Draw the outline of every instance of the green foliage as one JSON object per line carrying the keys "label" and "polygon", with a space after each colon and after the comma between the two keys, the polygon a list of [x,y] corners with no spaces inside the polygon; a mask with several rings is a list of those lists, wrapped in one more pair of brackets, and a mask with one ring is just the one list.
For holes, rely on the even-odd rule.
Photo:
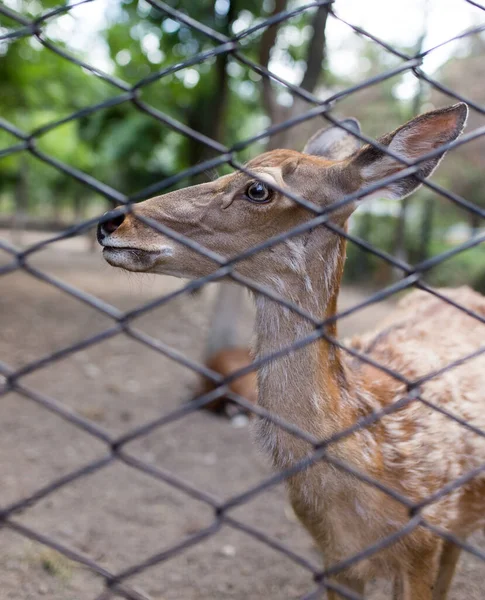
{"label": "green foliage", "polygon": [[[112,75],[133,85],[143,81],[137,96],[157,111],[207,136],[229,145],[246,138],[268,125],[261,104],[260,77],[248,68],[227,55],[214,56],[158,79],[151,77],[175,66],[201,52],[209,52],[220,43],[193,28],[177,22],[142,1],[126,0],[113,5],[106,15],[106,22],[98,36],[105,44],[110,63],[108,70]],[[38,140],[39,149],[128,194],[134,193],[153,183],[210,157],[213,152],[203,145],[174,131],[167,125],[141,112],[130,101],[93,112],[43,136]],[[33,36],[9,41],[3,45],[4,58],[0,64],[0,79],[2,83],[1,115],[23,131],[29,132],[89,106],[117,96],[121,91],[44,47]],[[175,0],[170,6],[188,14],[201,24],[227,36],[258,23],[272,11],[271,3],[252,0],[203,0],[195,3],[190,0]],[[285,62],[293,66],[303,59],[305,42],[308,36],[309,15],[299,15],[283,26],[278,37],[279,51]],[[23,178],[19,165],[29,165],[29,181],[38,168],[20,160],[20,154],[0,160],[0,195],[13,195],[16,181]],[[35,206],[39,196],[52,198],[52,187],[69,195],[69,176],[53,173],[29,191],[29,207]],[[60,49],[90,63],[94,57],[89,48],[82,51],[73,49],[68,40],[54,36],[53,43]],[[244,39],[242,44],[244,55],[257,62],[262,30]],[[40,15],[40,4],[29,0],[19,0],[14,6],[21,14],[31,17]],[[241,152],[238,159],[245,160],[264,146],[255,143],[252,148]],[[10,136],[0,131],[0,148],[13,144]],[[50,22],[44,25],[48,34],[53,32]],[[42,4],[43,11],[55,3]],[[86,203],[94,195],[87,192]],[[7,29],[14,24],[6,23]]]}
{"label": "green foliage", "polygon": [[[445,261],[441,264],[431,269],[427,275],[427,279],[432,285],[437,286],[454,287],[462,285],[471,285],[480,292],[485,293],[485,245],[482,244],[461,252]],[[451,250],[451,248],[437,239],[433,242],[432,249],[432,256]]]}

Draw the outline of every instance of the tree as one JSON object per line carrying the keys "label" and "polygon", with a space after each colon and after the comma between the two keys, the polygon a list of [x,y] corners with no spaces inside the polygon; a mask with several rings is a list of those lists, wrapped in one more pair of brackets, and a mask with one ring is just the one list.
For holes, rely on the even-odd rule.
{"label": "tree", "polygon": [[[303,75],[298,85],[302,90],[313,93],[318,84],[322,82],[325,71],[323,66],[326,48],[326,37],[325,33],[329,9],[329,5],[322,5],[315,11],[311,20],[311,36],[305,48],[289,44],[285,47],[290,60],[303,60],[305,65]],[[263,104],[272,124],[276,125],[294,117],[308,109],[308,103],[299,96],[294,95],[290,106],[284,106],[278,99],[278,94],[274,85],[268,77],[262,77],[262,96]],[[259,56],[260,65],[267,69],[270,65],[271,55],[278,43],[278,34],[285,26],[275,25],[265,29],[261,41]],[[268,143],[268,149],[291,146],[292,133],[287,129],[273,135]],[[275,0],[272,16],[285,10],[288,4],[287,0]],[[304,15],[302,23],[306,19]]]}

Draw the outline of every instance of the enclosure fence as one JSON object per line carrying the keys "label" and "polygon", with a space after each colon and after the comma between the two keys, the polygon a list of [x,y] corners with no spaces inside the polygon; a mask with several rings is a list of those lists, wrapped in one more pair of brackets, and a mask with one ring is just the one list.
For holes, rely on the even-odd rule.
{"label": "enclosure fence", "polygon": [[[224,526],[236,529],[281,553],[308,571],[308,577],[314,581],[313,590],[302,598],[308,600],[320,598],[325,590],[334,589],[344,598],[358,600],[361,596],[336,582],[333,577],[358,562],[373,556],[418,528],[425,528],[457,545],[481,560],[485,560],[484,551],[427,521],[422,510],[468,482],[485,470],[485,463],[446,485],[437,493],[418,504],[337,458],[329,450],[331,446],[413,402],[421,402],[478,436],[485,436],[485,432],[423,397],[421,391],[423,385],[485,352],[485,345],[470,355],[416,380],[410,380],[328,335],[327,325],[404,290],[415,288],[423,290],[475,318],[478,326],[485,324],[485,318],[428,286],[422,278],[431,268],[485,241],[485,234],[479,234],[450,250],[412,266],[336,226],[331,220],[332,211],[392,182],[413,174],[432,190],[479,219],[485,218],[485,210],[458,195],[420,177],[418,170],[421,162],[484,135],[485,127],[481,127],[415,161],[406,161],[364,134],[359,134],[331,114],[340,100],[357,91],[379,83],[400,73],[409,72],[454,100],[467,102],[471,109],[483,115],[485,108],[435,80],[422,70],[422,60],[442,45],[411,55],[394,48],[374,35],[341,18],[331,0],[317,0],[291,10],[285,10],[232,37],[225,36],[160,0],[147,0],[153,10],[205,35],[215,43],[213,48],[157,72],[131,85],[80,60],[48,38],[44,31],[46,25],[83,2],[61,6],[32,20],[0,4],[0,13],[19,25],[0,34],[0,42],[14,43],[18,39],[31,35],[41,44],[64,59],[110,84],[116,94],[108,100],[82,109],[29,133],[0,118],[0,127],[14,136],[19,142],[0,151],[0,158],[24,151],[76,180],[118,206],[118,213],[130,213],[155,230],[211,259],[219,266],[214,272],[133,310],[124,312],[91,295],[56,278],[31,264],[30,259],[45,247],[88,230],[98,222],[99,217],[86,220],[22,251],[2,240],[0,248],[11,256],[10,262],[0,268],[0,276],[19,270],[87,304],[112,320],[110,327],[17,369],[0,362],[0,395],[16,392],[105,444],[106,455],[53,481],[0,510],[0,520],[3,526],[55,550],[90,569],[105,581],[105,590],[98,600],[112,594],[134,600],[146,600],[148,596],[130,586],[130,579],[144,570],[168,560],[214,535]],[[315,117],[344,129],[405,165],[405,169],[324,209],[287,190],[276,189],[315,214],[304,225],[268,239],[235,258],[228,260],[161,224],[132,212],[134,203],[167,189],[185,178],[199,174],[210,168],[227,165],[256,177],[247,167],[237,161],[235,154],[250,144]],[[114,462],[121,462],[206,504],[213,509],[213,524],[181,539],[176,545],[162,548],[158,553],[119,572],[110,572],[88,556],[20,523],[16,516],[54,492],[91,473],[109,468]],[[409,521],[405,526],[359,553],[325,568],[296,553],[290,546],[237,519],[230,511],[320,460],[384,492],[409,510]],[[59,401],[27,386],[23,381],[27,375],[118,334],[122,334],[185,366],[215,383],[215,389],[117,437],[66,407]],[[314,449],[307,458],[251,487],[239,495],[224,499],[214,497],[169,471],[145,462],[129,453],[129,443],[199,410],[212,401],[225,396],[238,405],[308,443]],[[310,335],[271,355],[259,358],[251,365],[226,378],[188,358],[166,344],[137,329],[136,322],[139,317],[181,295],[227,277],[283,305],[289,310],[309,320],[314,329]],[[318,439],[230,391],[229,384],[240,375],[259,368],[319,339],[324,339],[363,362],[371,365],[405,385],[407,394],[383,410],[360,419],[353,425],[324,440]],[[129,197],[83,172],[39,150],[37,140],[46,133],[66,123],[120,103],[130,103],[142,113],[181,134],[195,139],[212,150],[217,156],[165,179]],[[144,102],[139,94],[143,87],[189,66],[199,64],[219,54],[225,54],[307,102],[309,107],[305,113],[269,127],[255,136],[228,147],[188,127]],[[327,228],[367,252],[377,256],[402,274],[398,281],[372,294],[364,301],[322,322],[291,302],[238,273],[236,268],[239,261],[318,226]],[[291,83],[246,57],[240,43],[247,37],[302,13],[322,7],[328,7],[329,18],[337,20],[400,59],[400,65],[323,100]],[[459,34],[448,42],[485,31],[485,24]],[[467,4],[484,9],[478,2],[463,0]]]}

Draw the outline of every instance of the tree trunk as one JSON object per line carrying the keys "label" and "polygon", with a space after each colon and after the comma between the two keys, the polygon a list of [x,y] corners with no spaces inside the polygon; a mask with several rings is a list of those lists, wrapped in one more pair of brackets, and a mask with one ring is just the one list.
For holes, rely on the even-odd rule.
{"label": "tree trunk", "polygon": [[18,175],[15,187],[15,212],[12,221],[12,235],[13,243],[18,246],[22,246],[23,236],[28,210],[28,164],[25,156],[22,156],[20,160]]}
{"label": "tree trunk", "polygon": [[474,212],[470,212],[469,215],[469,223],[471,230],[471,236],[475,235],[477,233],[481,226],[482,222],[482,217],[478,214]]}
{"label": "tree trunk", "polygon": [[432,238],[433,219],[434,209],[434,203],[433,198],[428,197],[424,200],[423,207],[423,213],[419,246],[418,251],[418,262],[426,260],[430,255],[430,246]]}
{"label": "tree trunk", "polygon": [[[400,211],[396,225],[396,229],[394,251],[394,256],[399,259],[406,262],[408,261],[408,249],[406,243],[406,219],[408,214],[409,198],[406,198],[401,201],[401,206]],[[423,101],[424,91],[424,85],[423,80],[419,79],[416,93],[413,99],[410,118],[416,116],[420,111],[421,105]],[[428,28],[427,26],[429,6],[428,0],[426,0],[424,8],[424,15],[423,26],[421,34],[417,41],[415,52],[416,55],[422,52]],[[404,275],[401,270],[396,268],[393,271],[395,279],[401,279]]]}
{"label": "tree trunk", "polygon": [[244,290],[239,286],[233,283],[223,282],[218,284],[215,301],[214,301],[209,333],[206,343],[205,356],[206,360],[222,349],[240,346],[242,343],[239,333],[239,317],[243,313],[245,301],[245,297]]}
{"label": "tree trunk", "polygon": [[[207,136],[216,141],[222,142],[224,138],[227,106],[229,98],[229,86],[227,72],[229,57],[228,52],[216,56],[214,84],[213,88],[203,101],[203,105],[198,104],[193,107],[188,117],[188,125],[193,129]],[[190,140],[189,153],[189,165],[195,165],[211,158],[216,153],[211,148],[194,140]],[[231,0],[221,33],[229,37],[231,36],[231,27],[236,15],[236,0]],[[191,177],[190,185],[194,185],[208,179],[204,173]]]}
{"label": "tree trunk", "polygon": [[[409,203],[409,198],[401,199],[400,210],[396,224],[394,248],[393,254],[396,259],[407,262],[408,256],[406,241],[406,225]],[[393,270],[393,279],[397,280],[403,278],[403,272],[398,267]]]}
{"label": "tree trunk", "polygon": [[[322,73],[322,65],[326,51],[326,26],[329,8],[327,4],[318,8],[313,17],[311,25],[313,31],[306,52],[306,65],[305,72],[299,86],[304,90],[312,93],[321,79]],[[265,109],[273,126],[300,114],[311,108],[307,101],[298,96],[294,96],[292,105],[288,107],[281,106],[278,102],[274,87],[268,78],[263,77],[262,86],[262,98]],[[263,67],[268,68],[272,50],[277,38],[278,24],[265,30],[261,41],[259,61]],[[279,148],[293,147],[292,139],[294,135],[293,128],[282,130],[271,137],[267,145],[268,150]],[[285,10],[288,0],[276,0],[273,15]]]}
{"label": "tree trunk", "polygon": [[[361,215],[360,225],[358,234],[360,238],[367,241],[371,239],[374,220],[371,213],[367,211]],[[367,278],[370,271],[370,253],[364,250],[359,251],[360,258],[358,272],[354,274],[357,279]]]}
{"label": "tree trunk", "polygon": [[75,224],[83,220],[85,213],[85,205],[83,201],[85,197],[85,192],[80,190],[73,193],[73,206],[74,218]]}

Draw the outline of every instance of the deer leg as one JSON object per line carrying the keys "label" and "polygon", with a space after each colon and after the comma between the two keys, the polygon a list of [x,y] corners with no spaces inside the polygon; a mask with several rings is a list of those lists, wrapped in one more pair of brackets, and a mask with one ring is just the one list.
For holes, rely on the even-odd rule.
{"label": "deer leg", "polygon": [[410,573],[401,580],[403,581],[396,582],[394,589],[393,600],[433,600],[433,583],[432,579],[422,573]]}
{"label": "deer leg", "polygon": [[441,552],[437,576],[433,593],[433,600],[445,600],[450,587],[461,551],[461,548],[455,544],[445,539]]}
{"label": "deer leg", "polygon": [[[339,576],[336,580],[336,582],[346,588],[350,591],[355,592],[363,596],[365,589],[365,584],[361,581],[359,581],[353,578],[344,576]],[[328,589],[327,594],[327,600],[346,600],[348,597],[340,595],[337,591]]]}
{"label": "deer leg", "polygon": [[403,597],[404,591],[403,587],[404,583],[403,580],[402,575],[396,575],[393,586],[393,593],[392,600],[401,600]]}
{"label": "deer leg", "polygon": [[433,591],[437,573],[436,562],[438,551],[437,547],[434,552],[421,556],[416,560],[405,570],[401,574],[397,575],[394,584],[393,600],[436,600],[441,597],[435,596]]}

